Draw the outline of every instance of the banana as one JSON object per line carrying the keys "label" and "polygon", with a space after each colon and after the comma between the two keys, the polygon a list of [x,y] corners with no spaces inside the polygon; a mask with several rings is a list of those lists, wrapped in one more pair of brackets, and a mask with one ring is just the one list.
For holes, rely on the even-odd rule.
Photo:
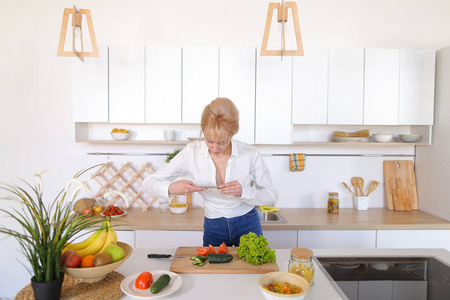
{"label": "banana", "polygon": [[100,252],[98,250],[102,249],[105,243],[108,233],[107,229],[103,229],[97,238],[87,247],[76,251],[83,258],[89,255],[95,255]]}
{"label": "banana", "polygon": [[105,248],[112,244],[117,244],[117,233],[112,229],[114,228],[108,227],[106,230],[108,231],[107,234],[106,240],[103,246],[98,253],[104,253],[102,252],[106,249]]}
{"label": "banana", "polygon": [[64,253],[67,250],[79,250],[83,249],[87,247],[95,240],[96,240],[103,230],[108,227],[108,222],[106,221],[104,221],[102,225],[101,229],[100,229],[96,231],[89,237],[85,240],[81,242],[77,243],[67,243],[64,248],[62,252]]}

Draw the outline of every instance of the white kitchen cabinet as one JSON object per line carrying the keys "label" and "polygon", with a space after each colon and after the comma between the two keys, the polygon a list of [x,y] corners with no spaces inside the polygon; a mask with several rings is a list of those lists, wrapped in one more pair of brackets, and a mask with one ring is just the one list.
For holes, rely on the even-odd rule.
{"label": "white kitchen cabinet", "polygon": [[135,248],[176,248],[181,246],[185,246],[198,247],[199,245],[203,245],[203,231],[170,231],[148,230],[137,230],[135,233]]}
{"label": "white kitchen cabinet", "polygon": [[319,249],[340,248],[344,249],[359,248],[357,249],[364,248],[372,249],[376,248],[376,230],[298,230],[298,247],[314,249],[313,248]]}
{"label": "white kitchen cabinet", "polygon": [[275,249],[290,249],[297,248],[297,231],[295,230],[276,230],[269,231],[271,230],[265,230],[267,231],[263,231],[263,235],[269,243],[269,247]]}
{"label": "white kitchen cabinet", "polygon": [[129,230],[126,231],[122,230],[115,230],[117,234],[118,241],[123,242],[130,245],[131,247],[135,248],[135,231]]}
{"label": "white kitchen cabinet", "polygon": [[365,49],[364,94],[364,125],[398,125],[399,100],[399,93],[400,53],[400,49]]}
{"label": "white kitchen cabinet", "polygon": [[376,248],[444,248],[450,251],[450,230],[377,230],[377,241]]}
{"label": "white kitchen cabinet", "polygon": [[328,48],[318,47],[305,47],[305,56],[294,56],[293,58],[292,101],[292,124],[320,124],[326,125],[328,113],[327,109],[328,105]]}
{"label": "white kitchen cabinet", "polygon": [[433,125],[434,101],[435,75],[435,70],[436,50],[410,49],[402,49],[400,53],[400,76],[399,99],[399,125]]}
{"label": "white kitchen cabinet", "polygon": [[72,90],[73,122],[108,122],[108,47],[104,45],[98,45],[99,54],[99,58],[86,58],[84,64],[77,59],[73,61]]}
{"label": "white kitchen cabinet", "polygon": [[109,123],[145,123],[145,46],[128,46],[109,46],[109,53]]}
{"label": "white kitchen cabinet", "polygon": [[218,97],[219,91],[219,47],[184,47],[183,50],[182,105],[182,123],[200,123],[201,119],[201,115],[205,106]]}
{"label": "white kitchen cabinet", "polygon": [[223,97],[228,98],[234,102],[238,109],[240,114],[239,131],[235,137],[236,139],[250,144],[254,144],[255,118],[255,97],[256,55],[256,47],[220,47],[219,64],[219,97]]}
{"label": "white kitchen cabinet", "polygon": [[328,124],[333,125],[343,124],[348,125],[359,125],[363,124],[363,107],[364,85],[364,49],[360,48],[329,48],[329,68],[328,109]]}
{"label": "white kitchen cabinet", "polygon": [[292,101],[292,57],[283,57],[283,60],[275,56],[263,56],[257,55],[256,100],[256,123],[255,144],[292,144],[292,138],[291,106]]}
{"label": "white kitchen cabinet", "polygon": [[146,70],[145,79],[146,83],[145,108],[146,113],[145,118],[146,123],[158,124],[165,123],[181,123],[181,105],[182,65],[182,51],[181,47],[168,47],[146,46]]}

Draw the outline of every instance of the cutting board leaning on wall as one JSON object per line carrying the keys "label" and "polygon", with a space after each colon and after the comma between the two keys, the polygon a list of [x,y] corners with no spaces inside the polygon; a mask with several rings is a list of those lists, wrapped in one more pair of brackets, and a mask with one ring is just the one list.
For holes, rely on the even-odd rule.
{"label": "cutting board leaning on wall", "polygon": [[418,209],[418,203],[416,181],[413,161],[407,160],[392,160],[392,161],[383,161],[385,189],[387,201],[389,210],[409,211]]}

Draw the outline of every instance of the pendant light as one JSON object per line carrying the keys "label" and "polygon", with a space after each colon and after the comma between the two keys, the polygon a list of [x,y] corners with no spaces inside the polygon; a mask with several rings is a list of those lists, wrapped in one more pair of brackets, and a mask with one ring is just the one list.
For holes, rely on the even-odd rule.
{"label": "pendant light", "polygon": [[[267,15],[263,39],[260,55],[263,56],[281,56],[281,60],[283,56],[302,56],[304,55],[298,15],[297,6],[296,2],[286,2],[286,3],[282,0],[281,4],[279,3],[269,3],[269,7]],[[281,27],[281,43],[280,50],[267,50],[267,46],[269,38],[270,29],[271,29],[273,13],[276,8],[277,12],[277,20]],[[285,46],[286,36],[285,23],[288,22],[288,8],[290,8],[292,12],[294,29],[295,34],[296,46],[297,50],[286,50],[286,44]]]}
{"label": "pendant light", "polygon": [[[98,49],[96,41],[91,15],[89,9],[82,9],[78,10],[74,4],[72,8],[65,8],[64,11],[60,37],[57,56],[65,56],[78,57],[84,63],[84,57],[99,57]],[[87,26],[88,24],[89,35],[92,47],[93,52],[84,52],[83,37],[82,16],[85,15]],[[64,51],[65,42],[68,23],[69,15],[72,15],[72,51]],[[80,51],[76,50],[76,39],[80,39]]]}

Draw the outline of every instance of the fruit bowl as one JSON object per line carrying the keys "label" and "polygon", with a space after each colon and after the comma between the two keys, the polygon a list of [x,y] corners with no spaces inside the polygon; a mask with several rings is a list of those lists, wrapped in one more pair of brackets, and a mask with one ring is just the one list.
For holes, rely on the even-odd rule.
{"label": "fruit bowl", "polygon": [[118,268],[123,262],[129,258],[133,251],[133,248],[129,245],[125,243],[121,242],[117,242],[117,245],[123,249],[125,254],[124,258],[116,262],[101,266],[88,268],[65,268],[64,271],[67,274],[71,276],[82,280],[83,282],[90,283],[102,280],[111,272]]}
{"label": "fruit bowl", "polygon": [[172,213],[177,214],[182,214],[186,212],[188,207],[187,204],[183,204],[177,203],[175,204],[171,204],[169,205],[169,209]]}
{"label": "fruit bowl", "polygon": [[130,133],[113,132],[111,132],[111,136],[112,136],[114,140],[119,141],[127,140],[130,136]]}
{"label": "fruit bowl", "polygon": [[[270,272],[261,276],[258,281],[259,286],[262,293],[266,300],[291,299],[295,299],[299,300],[304,298],[309,288],[309,284],[307,280],[300,276],[296,274],[285,272]],[[282,283],[287,283],[295,286],[302,289],[303,292],[295,294],[282,294],[273,292],[268,290],[264,287],[271,283],[276,281]]]}

